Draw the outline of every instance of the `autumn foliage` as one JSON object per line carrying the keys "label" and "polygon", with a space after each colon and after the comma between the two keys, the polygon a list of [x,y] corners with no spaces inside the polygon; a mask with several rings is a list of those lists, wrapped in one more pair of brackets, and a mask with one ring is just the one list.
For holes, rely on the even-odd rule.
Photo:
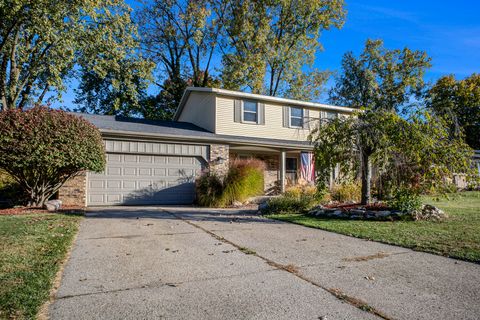
{"label": "autumn foliage", "polygon": [[105,165],[105,153],[100,133],[92,124],[81,118],[63,111],[50,109],[46,107],[38,106],[26,111],[12,110],[0,112],[0,168],[6,171],[18,182],[29,198],[29,204],[33,206],[43,206],[46,201],[55,194],[66,181],[83,170],[102,171]]}

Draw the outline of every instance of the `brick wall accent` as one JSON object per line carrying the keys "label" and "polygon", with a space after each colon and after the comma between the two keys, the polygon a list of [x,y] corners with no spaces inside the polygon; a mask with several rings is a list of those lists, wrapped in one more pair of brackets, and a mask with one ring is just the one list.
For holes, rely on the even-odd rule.
{"label": "brick wall accent", "polygon": [[[210,147],[210,159],[209,164],[211,171],[220,176],[225,176],[228,171],[229,163],[229,145],[213,144]],[[220,158],[224,159],[223,162],[218,160]]]}
{"label": "brick wall accent", "polygon": [[79,206],[83,207],[86,206],[86,172],[83,172],[69,180],[60,188],[59,193],[59,199],[62,201],[63,205],[72,206]]}

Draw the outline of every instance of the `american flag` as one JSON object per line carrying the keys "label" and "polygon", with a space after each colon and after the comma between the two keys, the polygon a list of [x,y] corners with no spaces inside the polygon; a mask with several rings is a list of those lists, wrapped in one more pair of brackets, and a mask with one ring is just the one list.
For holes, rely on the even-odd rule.
{"label": "american flag", "polygon": [[315,177],[314,176],[314,168],[313,153],[309,152],[302,152],[300,156],[301,161],[301,165],[300,170],[301,178],[308,182],[314,182]]}

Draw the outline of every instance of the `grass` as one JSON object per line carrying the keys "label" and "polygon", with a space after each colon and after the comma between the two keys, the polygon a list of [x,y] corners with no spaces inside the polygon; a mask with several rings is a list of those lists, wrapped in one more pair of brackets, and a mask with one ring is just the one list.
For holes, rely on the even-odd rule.
{"label": "grass", "polygon": [[280,214],[269,215],[268,217],[278,220],[286,221],[310,227],[322,229],[360,238],[382,242],[455,258],[480,263],[480,192],[476,191],[460,193],[438,198],[432,197],[424,197],[423,202],[435,205],[449,214],[450,218],[442,222],[418,221],[399,221],[391,222],[324,219],[296,213]]}
{"label": "grass", "polygon": [[38,213],[33,215],[0,216],[0,319],[35,319],[38,311],[42,304],[48,300],[53,281],[76,233],[81,216],[75,215]]}
{"label": "grass", "polygon": [[239,250],[245,254],[250,255],[255,255],[256,253],[255,251],[249,248],[244,247],[240,247]]}

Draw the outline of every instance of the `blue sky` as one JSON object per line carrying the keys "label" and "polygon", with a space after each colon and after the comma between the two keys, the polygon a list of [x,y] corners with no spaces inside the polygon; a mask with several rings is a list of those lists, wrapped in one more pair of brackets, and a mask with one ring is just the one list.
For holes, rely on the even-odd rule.
{"label": "blue sky", "polygon": [[432,67],[426,75],[427,80],[434,80],[445,74],[454,74],[459,78],[463,78],[475,72],[480,72],[480,1],[415,0],[377,1],[350,1],[346,0],[348,12],[346,22],[342,29],[324,32],[321,38],[325,50],[317,55],[316,67],[320,69],[338,70],[342,55],[347,51],[352,51],[356,54],[361,53],[366,39],[383,39],[387,48],[402,48],[406,46],[412,49],[423,50],[432,58]]}
{"label": "blue sky", "polygon": [[[319,69],[335,71],[339,69],[342,56],[345,52],[352,51],[358,55],[362,50],[366,39],[384,39],[386,47],[391,49],[407,47],[418,50],[424,50],[432,59],[432,68],[426,73],[426,80],[433,81],[444,75],[453,74],[458,78],[463,78],[475,72],[480,72],[480,1],[457,0],[453,2],[444,0],[418,0],[350,1],[346,0],[348,13],[344,27],[339,30],[335,29],[323,32],[320,40],[325,50],[319,52],[314,66]],[[71,88],[64,96],[64,103],[58,104],[70,106],[75,95]],[[133,7],[139,4],[136,0],[126,0]]]}

